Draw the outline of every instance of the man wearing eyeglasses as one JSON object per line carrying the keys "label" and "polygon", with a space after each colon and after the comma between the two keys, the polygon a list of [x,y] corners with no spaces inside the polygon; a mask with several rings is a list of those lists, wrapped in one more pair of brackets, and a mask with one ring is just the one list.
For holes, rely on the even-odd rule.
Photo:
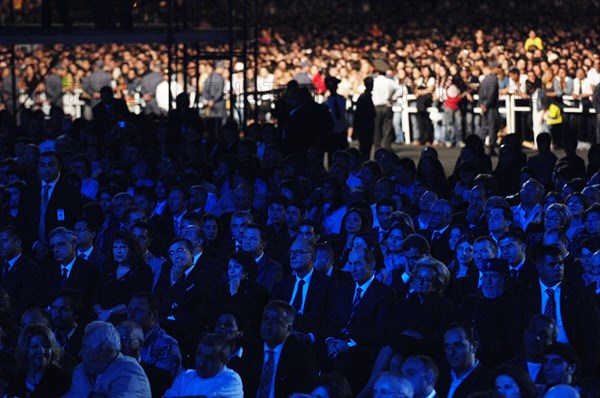
{"label": "man wearing eyeglasses", "polygon": [[324,332],[327,353],[334,371],[343,374],[347,379],[356,394],[366,384],[371,368],[382,345],[384,337],[391,324],[395,307],[396,298],[393,289],[377,280],[374,276],[375,256],[369,249],[360,247],[353,249],[349,254],[348,263],[354,281],[341,286],[336,290],[327,314]]}
{"label": "man wearing eyeglasses", "polygon": [[179,341],[185,367],[185,365],[193,366],[192,358],[195,352],[195,339],[203,331],[207,330],[208,313],[215,283],[214,277],[209,271],[194,264],[193,245],[189,240],[182,238],[176,238],[171,244],[167,252],[170,260],[170,266],[164,267],[155,289],[155,293],[160,302],[161,312],[164,317],[160,322],[168,333]]}
{"label": "man wearing eyeglasses", "polygon": [[295,308],[296,312],[293,335],[305,343],[312,344],[318,340],[318,330],[325,320],[326,305],[330,300],[333,287],[331,279],[313,268],[316,252],[315,243],[303,238],[297,238],[292,245],[289,252],[290,264],[293,274],[276,284],[273,289],[271,298],[286,301]]}

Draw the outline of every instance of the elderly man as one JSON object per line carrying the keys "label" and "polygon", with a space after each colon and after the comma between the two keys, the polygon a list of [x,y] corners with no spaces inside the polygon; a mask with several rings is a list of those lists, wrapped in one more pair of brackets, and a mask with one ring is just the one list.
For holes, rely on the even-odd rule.
{"label": "elderly man", "polygon": [[121,346],[119,333],[112,324],[101,321],[95,321],[86,326],[82,342],[81,355],[82,363],[75,368],[70,389],[63,397],[70,398],[75,398],[95,396],[108,396],[112,398],[122,397],[127,398],[147,398],[151,396],[149,381],[137,360],[120,354]]}
{"label": "elderly man", "polygon": [[329,277],[315,270],[314,265],[316,251],[314,243],[306,239],[298,237],[292,245],[290,251],[290,264],[294,274],[276,284],[271,293],[272,299],[279,299],[290,303],[296,311],[294,328],[296,335],[308,343],[314,343],[316,339],[316,333],[325,320],[325,311],[333,290],[333,283]]}
{"label": "elderly man", "polygon": [[410,381],[395,372],[384,372],[376,381],[373,388],[373,398],[383,398],[391,396],[401,398],[414,398],[414,390]]}
{"label": "elderly man", "polygon": [[140,364],[149,380],[153,398],[161,398],[173,382],[173,378],[168,371],[157,367],[144,361],[141,355],[141,349],[144,342],[144,333],[140,325],[132,321],[122,321],[116,328],[120,336],[121,342],[121,353],[126,356],[136,359]]}
{"label": "elderly man", "polygon": [[229,358],[230,351],[229,342],[222,337],[214,334],[208,334],[203,337],[198,345],[196,356],[195,369],[187,370],[179,374],[172,386],[164,395],[166,398],[196,396],[242,398],[244,396],[241,378],[237,373],[225,366]]}
{"label": "elderly man", "polygon": [[98,277],[98,271],[86,260],[77,256],[77,237],[75,233],[63,227],[58,227],[50,232],[49,237],[49,242],[53,252],[55,261],[48,266],[43,270],[42,299],[43,304],[47,305],[62,289],[66,288],[73,289],[81,295],[84,307],[88,309],[91,301],[91,296],[94,291]]}

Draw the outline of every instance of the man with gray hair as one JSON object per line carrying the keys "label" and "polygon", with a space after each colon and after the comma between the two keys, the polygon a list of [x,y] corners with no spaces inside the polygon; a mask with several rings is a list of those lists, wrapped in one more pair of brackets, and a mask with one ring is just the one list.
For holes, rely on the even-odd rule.
{"label": "man with gray hair", "polygon": [[78,292],[82,297],[84,308],[90,308],[91,301],[91,296],[95,289],[98,277],[98,270],[86,260],[77,256],[77,236],[74,232],[63,227],[57,227],[49,233],[49,241],[54,257],[55,261],[50,264],[42,271],[43,277],[43,304],[47,304],[65,288],[72,289]]}
{"label": "man with gray hair", "polygon": [[373,388],[373,398],[380,398],[394,396],[392,397],[413,398],[414,394],[414,390],[412,384],[408,379],[395,372],[384,372],[376,381]]}
{"label": "man with gray hair", "polygon": [[149,382],[141,366],[135,359],[120,354],[121,346],[119,333],[112,324],[101,321],[93,321],[85,329],[81,349],[81,355],[82,363],[75,368],[70,389],[63,397],[68,398],[74,398],[94,396],[109,396],[113,398],[125,397],[130,398],[146,398],[151,397],[151,392]]}

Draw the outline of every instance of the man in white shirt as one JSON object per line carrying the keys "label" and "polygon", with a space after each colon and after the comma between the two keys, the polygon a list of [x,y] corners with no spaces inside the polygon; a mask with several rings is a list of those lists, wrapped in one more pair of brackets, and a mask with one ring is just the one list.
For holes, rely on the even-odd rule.
{"label": "man in white shirt", "polygon": [[206,334],[197,346],[195,369],[186,370],[178,375],[170,389],[163,395],[168,398],[173,397],[201,396],[210,397],[219,397],[242,398],[244,395],[242,381],[238,374],[224,365],[229,359],[230,350],[229,344],[223,337],[213,334]]}

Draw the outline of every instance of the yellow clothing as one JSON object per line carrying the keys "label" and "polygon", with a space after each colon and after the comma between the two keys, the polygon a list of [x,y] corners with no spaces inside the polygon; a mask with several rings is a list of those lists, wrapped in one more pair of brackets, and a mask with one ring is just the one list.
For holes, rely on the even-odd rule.
{"label": "yellow clothing", "polygon": [[536,37],[534,38],[527,38],[526,43],[525,41],[524,47],[525,51],[528,51],[531,46],[535,46],[536,47],[540,50],[543,50],[543,45],[542,40],[540,37]]}
{"label": "yellow clothing", "polygon": [[561,124],[562,122],[562,116],[560,107],[553,103],[549,107],[547,111],[547,119],[546,121],[548,125],[554,125]]}

